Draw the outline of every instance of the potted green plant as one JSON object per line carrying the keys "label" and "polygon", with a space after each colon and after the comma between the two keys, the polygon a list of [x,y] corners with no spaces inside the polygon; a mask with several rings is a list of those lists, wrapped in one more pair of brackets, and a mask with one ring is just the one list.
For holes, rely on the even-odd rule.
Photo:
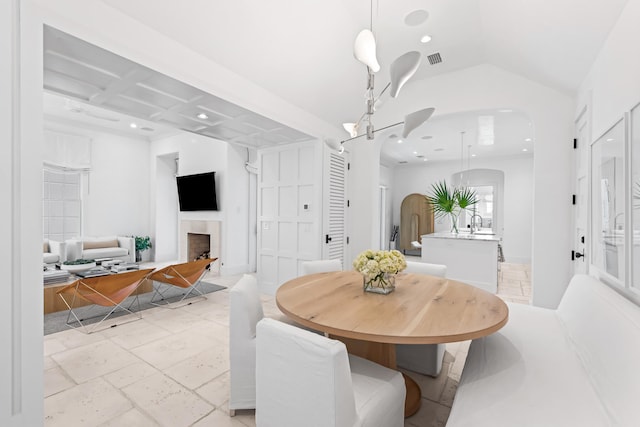
{"label": "potted green plant", "polygon": [[135,238],[135,250],[136,252],[135,256],[136,262],[140,262],[142,259],[142,252],[151,248],[152,246],[151,240],[150,236],[131,236]]}
{"label": "potted green plant", "polygon": [[445,180],[432,184],[431,193],[426,196],[431,205],[435,218],[449,217],[452,224],[451,232],[458,234],[457,222],[461,212],[469,209],[478,202],[475,190],[468,187],[449,187]]}

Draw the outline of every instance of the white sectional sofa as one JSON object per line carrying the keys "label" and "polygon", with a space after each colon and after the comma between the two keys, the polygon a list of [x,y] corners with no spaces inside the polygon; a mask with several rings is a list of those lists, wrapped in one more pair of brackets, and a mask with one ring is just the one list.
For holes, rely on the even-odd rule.
{"label": "white sectional sofa", "polygon": [[543,427],[640,426],[640,412],[637,407],[640,394],[640,308],[594,278],[586,275],[576,275],[572,280],[557,310],[552,310],[510,303],[510,317],[506,326],[495,334],[472,342],[447,425],[449,427]]}
{"label": "white sectional sofa", "polygon": [[52,264],[60,262],[64,262],[66,259],[66,246],[65,242],[59,242],[47,239],[44,239],[43,244],[43,263],[48,264]]}
{"label": "white sectional sofa", "polygon": [[132,237],[116,236],[107,236],[103,237],[85,237],[78,239],[74,239],[66,241],[67,251],[67,260],[88,259],[102,259],[106,258],[119,259],[129,262],[135,262],[135,239]]}

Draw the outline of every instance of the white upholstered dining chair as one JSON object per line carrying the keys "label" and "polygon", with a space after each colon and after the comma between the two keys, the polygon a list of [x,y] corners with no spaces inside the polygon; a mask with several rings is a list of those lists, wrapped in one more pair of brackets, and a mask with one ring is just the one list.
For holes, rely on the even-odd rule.
{"label": "white upholstered dining chair", "polygon": [[256,405],[256,379],[255,375],[256,355],[256,325],[264,316],[258,288],[256,278],[250,275],[244,275],[229,292],[229,325],[230,387],[229,410],[231,416],[235,415],[235,410],[242,409],[254,409]]}
{"label": "white upholstered dining chair", "polygon": [[[444,344],[397,344],[396,351],[397,366],[416,372],[434,377],[439,375],[442,367],[445,352],[446,348]],[[409,273],[422,274],[440,277],[446,277],[446,265],[424,263],[420,262],[407,261],[407,266],[404,272]]]}
{"label": "white upholstered dining chair", "polygon": [[340,260],[316,260],[312,261],[308,261],[302,262],[302,271],[303,275],[325,272],[338,271],[342,271],[342,264]]}
{"label": "white upholstered dining chair", "polygon": [[404,423],[405,382],[400,373],[359,357],[348,355],[343,343],[265,317],[257,324],[256,403],[256,424],[261,427],[350,427],[354,426],[383,427],[402,427]]}

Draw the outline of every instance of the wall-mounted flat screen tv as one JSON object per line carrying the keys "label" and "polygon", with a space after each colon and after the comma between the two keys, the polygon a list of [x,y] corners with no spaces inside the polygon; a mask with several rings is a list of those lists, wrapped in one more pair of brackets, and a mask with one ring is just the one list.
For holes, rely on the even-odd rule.
{"label": "wall-mounted flat screen tv", "polygon": [[218,210],[215,186],[215,172],[197,174],[180,176],[176,177],[180,211],[214,211]]}

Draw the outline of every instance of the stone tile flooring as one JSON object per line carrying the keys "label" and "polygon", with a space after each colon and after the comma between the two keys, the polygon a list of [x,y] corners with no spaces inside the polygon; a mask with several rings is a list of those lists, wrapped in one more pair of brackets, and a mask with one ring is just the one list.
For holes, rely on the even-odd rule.
{"label": "stone tile flooring", "polygon": [[[228,289],[208,295],[207,300],[173,310],[158,308],[144,311],[143,319],[87,335],[74,329],[44,336],[45,426],[103,426],[234,427],[255,426],[254,411],[239,411],[235,417],[229,417],[227,408],[229,375],[228,344]],[[447,344],[442,374],[436,378],[410,373],[422,388],[423,402],[419,412],[404,421],[406,427],[445,426],[466,358],[469,342]],[[531,291],[529,266],[502,263],[498,295],[506,301],[528,304]],[[262,296],[265,316],[280,315],[272,296]],[[240,276],[214,277],[204,279],[231,288]]]}

